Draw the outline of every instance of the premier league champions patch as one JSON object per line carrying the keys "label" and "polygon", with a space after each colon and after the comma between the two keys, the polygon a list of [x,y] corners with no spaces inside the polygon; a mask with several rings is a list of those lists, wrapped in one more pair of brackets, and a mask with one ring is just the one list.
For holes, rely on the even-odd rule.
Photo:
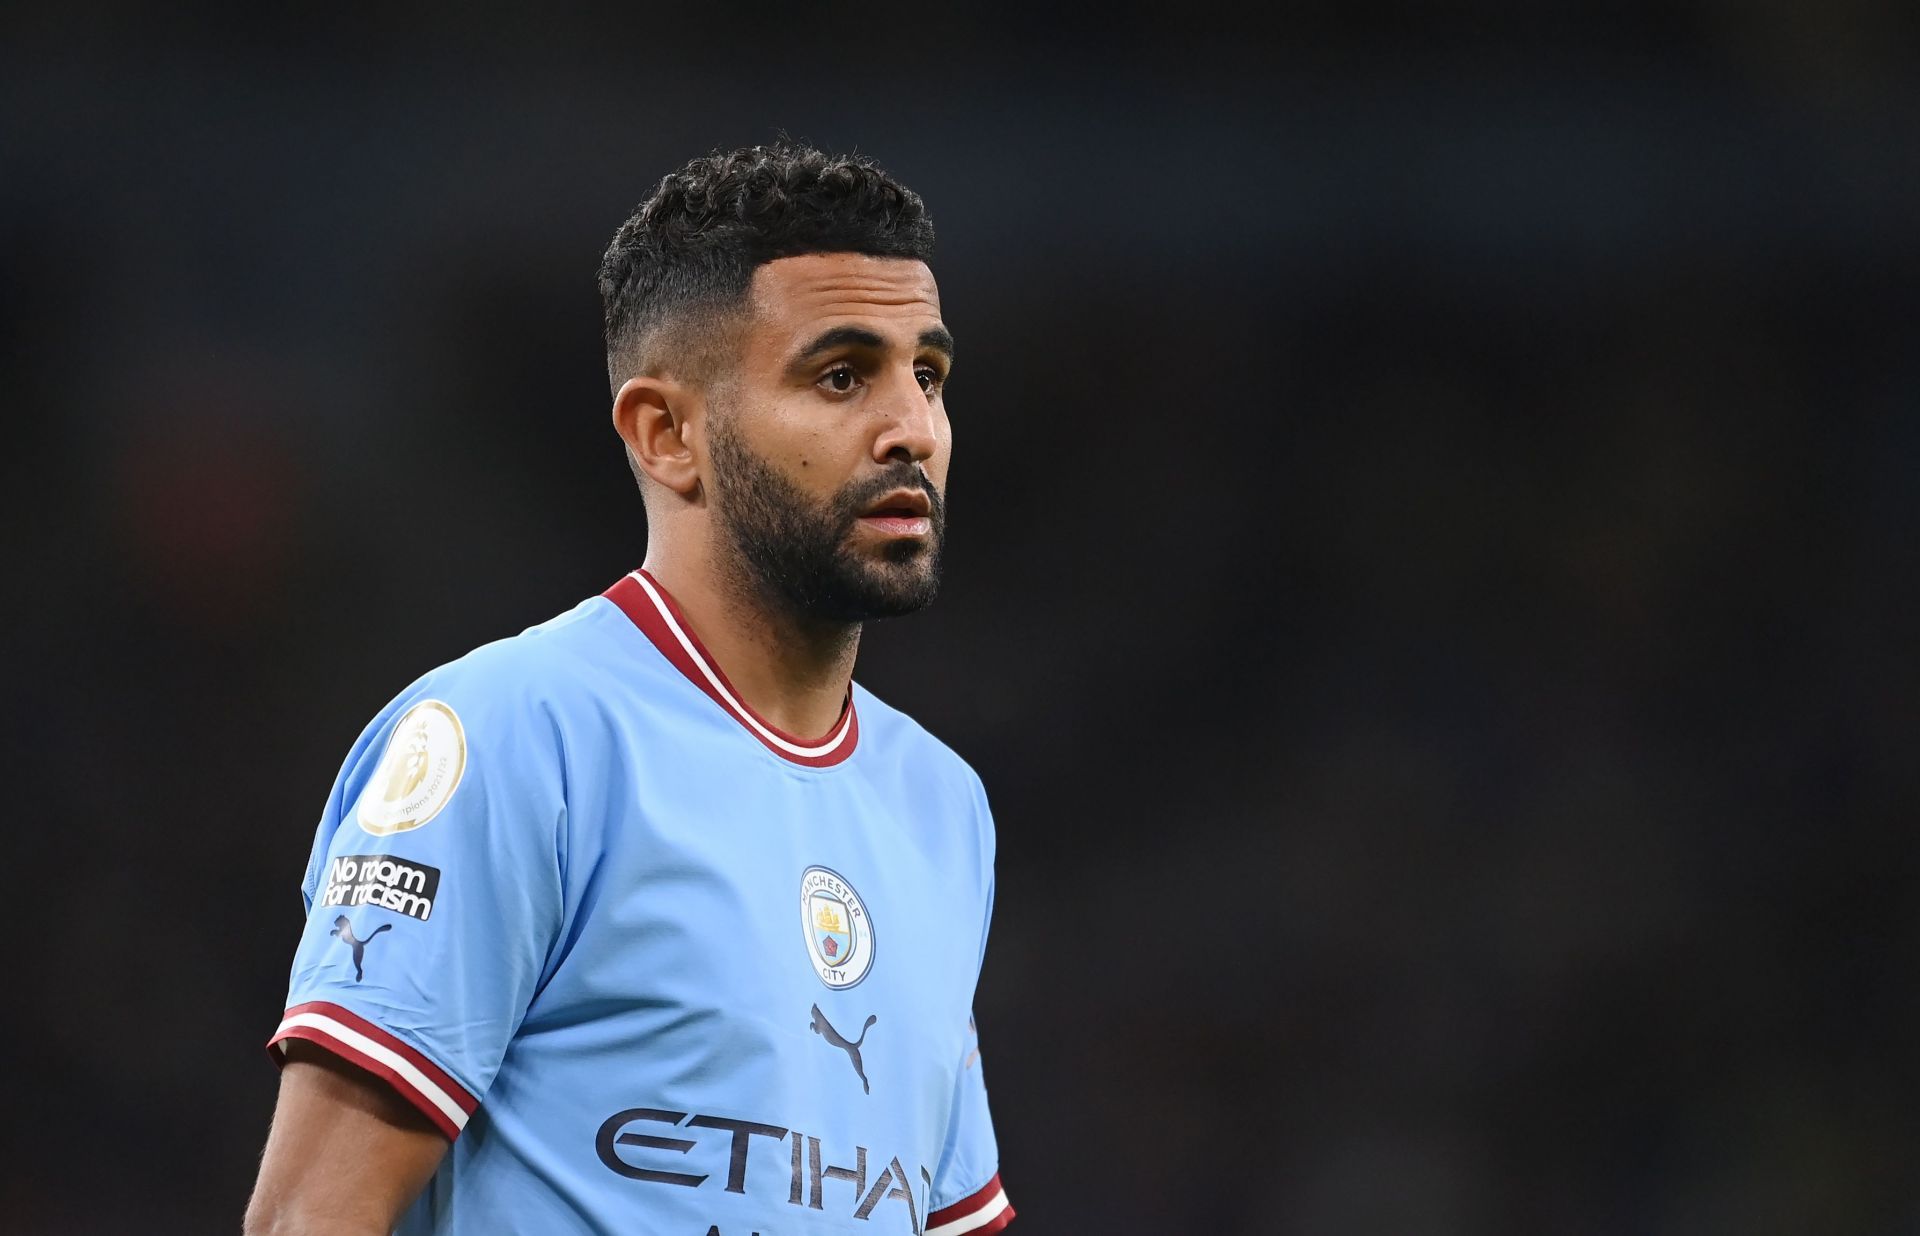
{"label": "premier league champions patch", "polygon": [[820,980],[832,990],[850,988],[865,979],[874,959],[874,932],[865,905],[851,885],[837,873],[825,867],[812,866],[802,874],[801,911],[809,957]]}
{"label": "premier league champions patch", "polygon": [[463,726],[452,708],[437,700],[424,700],[410,708],[395,727],[378,768],[360,796],[356,816],[367,833],[384,836],[420,828],[442,810],[457,788],[465,768],[467,753]]}

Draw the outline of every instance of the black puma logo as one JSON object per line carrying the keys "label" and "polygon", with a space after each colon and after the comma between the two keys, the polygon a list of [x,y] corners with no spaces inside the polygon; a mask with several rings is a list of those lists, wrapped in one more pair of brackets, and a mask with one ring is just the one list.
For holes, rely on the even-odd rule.
{"label": "black puma logo", "polygon": [[812,1018],[809,1027],[833,1045],[845,1051],[863,1084],[863,1092],[870,1094],[871,1088],[864,1070],[861,1055],[861,1048],[868,1031],[877,1021],[877,1015],[868,1015],[858,1040],[849,1041],[833,1027],[816,1004],[811,1008]]}
{"label": "black puma logo", "polygon": [[374,929],[364,940],[356,937],[347,916],[341,915],[336,918],[330,936],[337,936],[351,947],[357,982],[363,980],[363,962],[366,945],[376,936],[391,929],[392,924],[384,924]]}

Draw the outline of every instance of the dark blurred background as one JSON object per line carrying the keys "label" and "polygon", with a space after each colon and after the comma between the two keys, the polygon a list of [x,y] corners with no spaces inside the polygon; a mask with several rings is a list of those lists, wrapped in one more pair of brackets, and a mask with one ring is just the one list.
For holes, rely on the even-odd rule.
{"label": "dark blurred background", "polygon": [[402,2],[187,24],[114,3],[0,17],[0,278],[10,842],[0,1229],[25,1233],[236,1232],[276,1089],[260,1046],[280,1014],[312,828],[340,759],[366,719],[416,674],[595,593],[643,557],[643,516],[607,420],[594,269],[613,228],[663,173],[697,153],[780,134],[873,154],[927,196],[941,231],[937,270],[959,349],[950,585],[927,615],[870,631],[860,677],[966,754],[987,780],[1000,822],[999,913],[978,1009],[1020,1233],[1867,1233],[1920,1231],[1920,678],[1914,654],[1920,491],[1920,17],[1910,2],[1319,3],[1228,26],[1196,9],[1037,11],[1035,7],[590,9],[486,19]]}

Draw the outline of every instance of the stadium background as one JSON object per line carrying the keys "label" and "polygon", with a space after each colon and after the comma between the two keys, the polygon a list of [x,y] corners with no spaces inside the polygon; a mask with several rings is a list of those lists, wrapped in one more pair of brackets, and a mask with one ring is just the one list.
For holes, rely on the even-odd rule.
{"label": "stadium background", "polygon": [[1053,17],[1029,8],[591,10],[477,23],[406,2],[183,25],[113,2],[0,18],[0,364],[4,364],[7,669],[6,1123],[0,1230],[41,1233],[235,1231],[275,1090],[259,1046],[279,1013],[311,828],[339,759],[368,716],[418,672],[594,593],[642,557],[642,515],[606,421],[593,269],[612,228],[665,170],[710,147],[791,135],[875,155],[927,196],[942,233],[937,269],[960,346],[950,587],[928,615],[871,632],[861,677],[969,756],[991,787],[1001,827],[999,917],[979,1006],[1009,1185],[1028,1233],[1893,1232],[1919,1229],[1916,550],[1920,521],[1920,61],[1913,5],[1769,2],[1333,4],[1269,10],[1259,30],[1124,8]]}

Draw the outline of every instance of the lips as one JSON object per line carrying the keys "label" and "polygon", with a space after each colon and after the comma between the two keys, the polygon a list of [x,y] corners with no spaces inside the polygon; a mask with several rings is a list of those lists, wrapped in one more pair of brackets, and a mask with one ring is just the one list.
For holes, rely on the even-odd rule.
{"label": "lips", "polygon": [[931,516],[932,504],[925,491],[914,489],[899,489],[882,496],[861,514],[860,523],[885,535],[918,537],[930,534],[932,526]]}
{"label": "lips", "polygon": [[862,513],[862,518],[899,519],[925,518],[931,514],[931,504],[924,491],[916,489],[899,489],[884,495]]}

